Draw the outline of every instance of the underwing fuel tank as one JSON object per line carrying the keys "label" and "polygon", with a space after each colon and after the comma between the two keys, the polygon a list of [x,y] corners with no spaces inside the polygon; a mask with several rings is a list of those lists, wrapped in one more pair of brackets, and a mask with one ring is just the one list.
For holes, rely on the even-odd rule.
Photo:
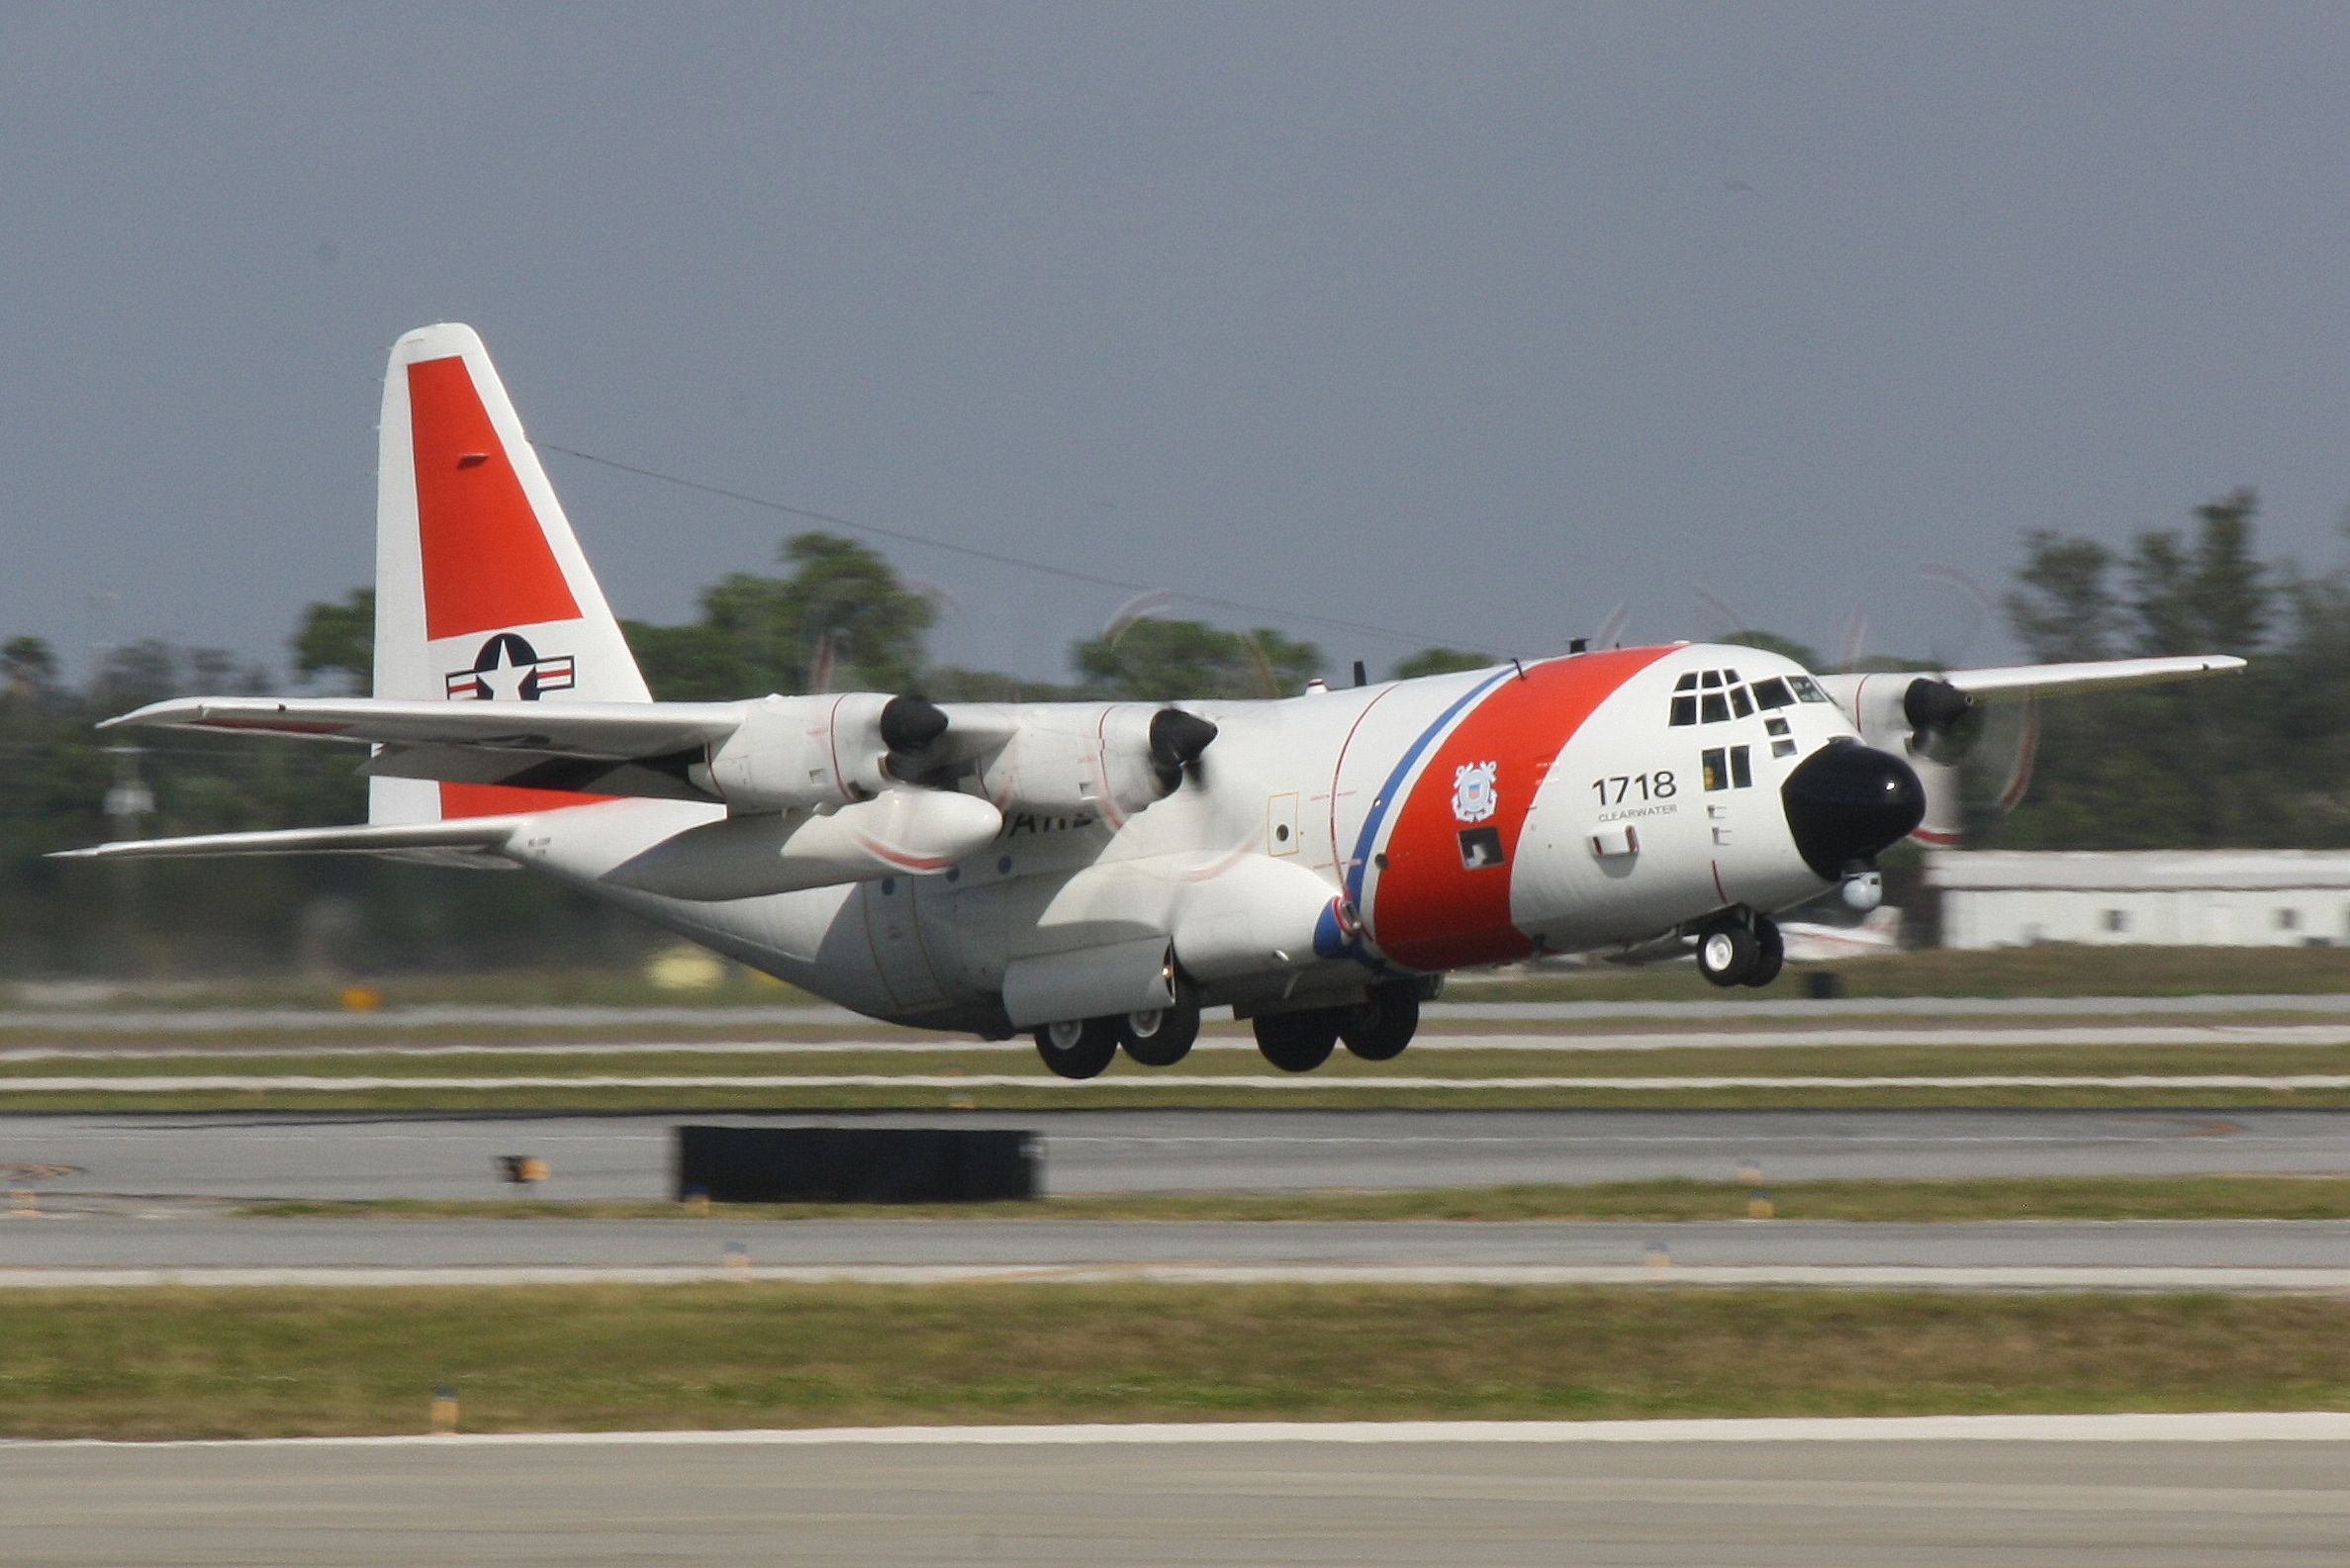
{"label": "underwing fuel tank", "polygon": [[615,885],[685,900],[716,901],[756,897],[895,876],[934,876],[988,845],[1002,828],[1002,815],[990,802],[964,794],[917,788],[889,788],[873,798],[825,812],[743,815],[696,827],[657,844],[613,869],[604,879]]}

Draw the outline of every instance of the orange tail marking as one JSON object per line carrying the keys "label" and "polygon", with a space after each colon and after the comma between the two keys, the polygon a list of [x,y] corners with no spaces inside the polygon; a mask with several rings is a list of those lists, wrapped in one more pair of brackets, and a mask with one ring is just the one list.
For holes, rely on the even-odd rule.
{"label": "orange tail marking", "polygon": [[416,362],[408,368],[427,640],[578,618],[577,603],[461,356]]}

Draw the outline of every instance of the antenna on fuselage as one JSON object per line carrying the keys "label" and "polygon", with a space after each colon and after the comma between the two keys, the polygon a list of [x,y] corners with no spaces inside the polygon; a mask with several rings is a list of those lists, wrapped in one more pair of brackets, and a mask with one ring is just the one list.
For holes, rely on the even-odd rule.
{"label": "antenna on fuselage", "polygon": [[1365,661],[1358,659],[1353,662],[1354,687],[1362,688],[1367,685],[1367,678]]}

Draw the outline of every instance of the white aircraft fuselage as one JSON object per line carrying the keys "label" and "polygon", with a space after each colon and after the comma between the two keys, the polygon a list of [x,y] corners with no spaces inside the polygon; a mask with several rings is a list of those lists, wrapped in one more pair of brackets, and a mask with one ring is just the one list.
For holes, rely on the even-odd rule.
{"label": "white aircraft fuselage", "polygon": [[[1726,674],[1741,696],[1763,683],[1818,691],[1789,660],[1750,648],[1684,645],[1608,651],[1265,701],[1183,703],[1218,733],[1175,791],[1117,822],[1114,810],[1035,810],[1008,803],[993,841],[942,871],[751,897],[697,902],[612,883],[614,870],[689,829],[725,818],[725,808],[632,799],[544,813],[515,837],[509,854],[529,867],[858,1011],[904,1024],[1000,1034],[1041,1020],[1004,1018],[998,1006],[1008,966],[1037,956],[1156,945],[1135,963],[1155,972],[1168,946],[1206,1003],[1255,1007],[1349,995],[1379,974],[1420,974],[1648,940],[1716,909],[1775,910],[1807,900],[1830,885],[1796,843],[1781,794],[1785,782],[1825,747],[1851,745],[1853,764],[1899,782],[1900,761],[1859,747],[1851,724],[1824,695],[1710,723],[1671,724],[1675,682]],[[1128,704],[1046,704],[1004,712],[1085,731]],[[1837,864],[1865,858],[1909,830],[1897,823],[1889,838],[1836,845]]]}

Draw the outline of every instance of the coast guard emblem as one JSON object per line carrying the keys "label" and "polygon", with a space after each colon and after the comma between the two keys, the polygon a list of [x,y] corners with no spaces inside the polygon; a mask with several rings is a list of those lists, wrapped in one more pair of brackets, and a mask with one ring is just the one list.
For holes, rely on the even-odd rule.
{"label": "coast guard emblem", "polygon": [[1495,814],[1498,802],[1495,781],[1498,768],[1496,760],[1459,765],[1456,771],[1456,785],[1452,803],[1457,819],[1464,823],[1482,822]]}

